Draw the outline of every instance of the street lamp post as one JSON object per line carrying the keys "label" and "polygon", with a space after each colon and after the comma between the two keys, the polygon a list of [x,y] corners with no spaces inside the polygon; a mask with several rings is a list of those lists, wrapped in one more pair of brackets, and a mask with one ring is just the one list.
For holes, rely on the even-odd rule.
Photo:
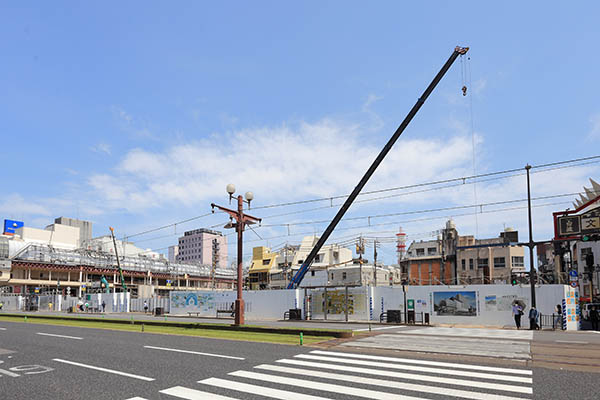
{"label": "street lamp post", "polygon": [[535,272],[533,252],[535,245],[532,236],[532,225],[531,204],[530,181],[530,171],[531,167],[528,163],[525,167],[527,174],[527,186],[528,208],[528,215],[529,237],[528,248],[529,246],[530,271],[529,278],[530,276],[531,299],[531,307],[536,307],[535,280]]}
{"label": "street lamp post", "polygon": [[[237,233],[237,298],[235,304],[235,319],[234,324],[239,326],[244,324],[244,302],[242,297],[243,279],[243,231],[246,225],[262,222],[261,219],[243,213],[243,203],[246,202],[250,207],[250,203],[253,199],[253,193],[248,191],[245,195],[245,201],[241,194],[237,196],[237,210],[232,210],[212,203],[211,206],[214,213],[214,207],[230,215],[231,221],[224,228],[235,228]],[[230,199],[234,198],[235,188],[234,184],[228,184],[226,189]],[[232,223],[235,218],[236,223]]]}

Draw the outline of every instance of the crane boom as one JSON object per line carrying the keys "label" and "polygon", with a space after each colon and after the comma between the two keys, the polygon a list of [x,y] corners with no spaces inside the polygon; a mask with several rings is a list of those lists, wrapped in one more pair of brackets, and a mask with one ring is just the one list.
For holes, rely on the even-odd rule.
{"label": "crane boom", "polygon": [[298,287],[316,256],[335,228],[354,201],[360,192],[403,132],[417,113],[428,97],[446,73],[458,56],[466,54],[469,48],[457,46],[449,58],[420,97],[397,129],[376,158],[340,209],[323,233],[301,266],[288,285],[288,289],[290,289]]}

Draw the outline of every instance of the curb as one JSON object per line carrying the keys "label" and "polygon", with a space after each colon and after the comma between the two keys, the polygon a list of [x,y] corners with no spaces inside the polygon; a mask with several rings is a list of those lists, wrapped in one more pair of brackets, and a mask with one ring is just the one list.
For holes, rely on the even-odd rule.
{"label": "curb", "polygon": [[107,319],[102,318],[80,317],[58,316],[35,315],[29,314],[17,314],[1,313],[0,316],[22,318],[26,317],[32,319],[51,319],[71,321],[99,322],[126,325],[139,325],[177,327],[192,329],[203,329],[212,330],[235,331],[296,335],[300,334],[314,336],[331,336],[337,338],[348,338],[353,337],[353,331],[330,331],[314,329],[288,328],[275,328],[252,326],[246,326],[224,325],[196,323],[173,322],[145,320]]}

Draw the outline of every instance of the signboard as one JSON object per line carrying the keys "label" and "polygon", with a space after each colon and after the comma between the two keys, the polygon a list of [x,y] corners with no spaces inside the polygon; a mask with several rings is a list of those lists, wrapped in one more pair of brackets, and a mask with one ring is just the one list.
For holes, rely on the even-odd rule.
{"label": "signboard", "polygon": [[581,214],[573,215],[567,215],[567,214],[557,217],[557,225],[559,237],[570,237],[587,234],[600,233],[600,207],[598,207]]}
{"label": "signboard", "polygon": [[580,216],[579,215],[575,216],[568,216],[558,217],[559,236],[572,236],[580,234],[581,232]]}
{"label": "signboard", "polygon": [[414,299],[407,299],[407,309],[410,310],[414,310],[415,308],[415,306]]}
{"label": "signboard", "polygon": [[581,232],[585,234],[586,233],[596,233],[600,232],[600,206],[587,212],[581,215]]}
{"label": "signboard", "polygon": [[4,222],[4,227],[3,234],[8,235],[14,235],[16,230],[24,226],[24,222],[20,221],[5,219]]}

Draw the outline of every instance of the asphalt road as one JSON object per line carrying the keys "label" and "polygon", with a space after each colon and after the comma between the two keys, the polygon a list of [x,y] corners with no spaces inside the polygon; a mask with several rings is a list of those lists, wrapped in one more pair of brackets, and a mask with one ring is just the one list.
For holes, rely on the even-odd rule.
{"label": "asphalt road", "polygon": [[434,354],[360,350],[345,346],[304,347],[141,333],[43,325],[32,323],[16,323],[0,321],[0,394],[5,399],[218,399],[217,394],[229,399],[253,399],[272,398],[295,399],[357,399],[361,398],[404,399],[424,398],[431,399],[463,398],[509,400],[518,398],[563,399],[598,399],[597,381],[600,375],[586,372],[531,367],[524,363],[505,360],[500,364],[491,358],[455,359]]}

